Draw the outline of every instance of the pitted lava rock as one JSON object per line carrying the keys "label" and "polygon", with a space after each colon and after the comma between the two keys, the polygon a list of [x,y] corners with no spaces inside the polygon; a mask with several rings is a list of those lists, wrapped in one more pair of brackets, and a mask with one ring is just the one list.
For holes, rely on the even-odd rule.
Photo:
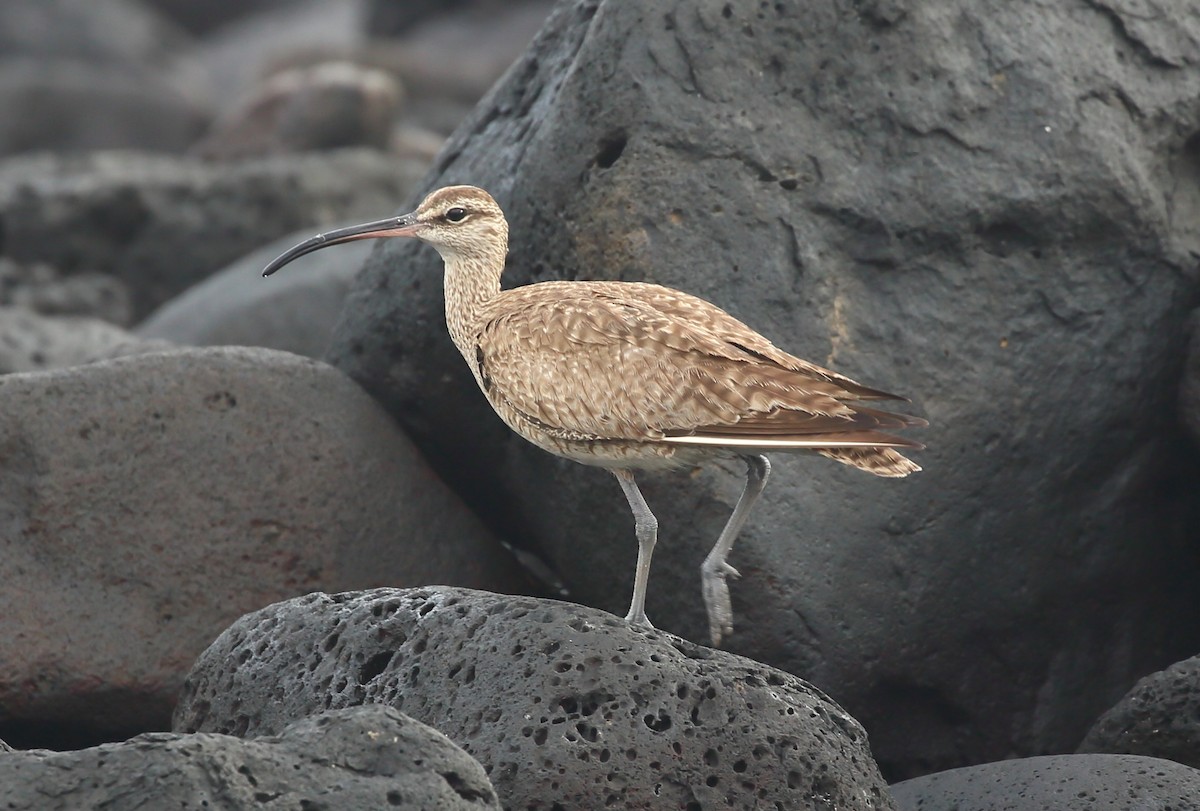
{"label": "pitted lava rock", "polygon": [[182,735],[156,732],[125,741],[72,752],[32,751],[6,752],[0,743],[0,784],[8,811],[71,811],[84,808],[102,808],[117,811],[151,808],[218,808],[227,810],[279,808],[331,811],[358,811],[391,807],[452,811],[456,809],[500,809],[497,797],[481,766],[440,733],[388,707],[361,707],[325,713],[290,725],[277,737],[248,741],[220,734]]}
{"label": "pitted lava rock", "polygon": [[1196,656],[1149,675],[1138,682],[1123,698],[1096,721],[1079,748],[1080,752],[1101,753],[1126,753],[1168,759],[1200,769],[1200,656]]}
{"label": "pitted lava rock", "polygon": [[1200,796],[1200,771],[1171,761],[1127,755],[1060,755],[1008,760],[945,771],[901,782],[892,787],[897,805],[903,811],[1115,811],[1194,811]]}
{"label": "pitted lava rock", "polygon": [[273,733],[299,717],[327,709],[375,703],[390,705],[440,730],[483,764],[507,809],[661,808],[665,809],[786,808],[888,809],[893,807],[860,725],[823,693],[794,676],[738,656],[698,646],[662,632],[633,629],[617,617],[589,608],[545,600],[442,587],[403,590],[387,589],[331,595],[316,593],[268,607],[238,620],[199,658],[188,678],[175,716],[175,730],[257,735]]}

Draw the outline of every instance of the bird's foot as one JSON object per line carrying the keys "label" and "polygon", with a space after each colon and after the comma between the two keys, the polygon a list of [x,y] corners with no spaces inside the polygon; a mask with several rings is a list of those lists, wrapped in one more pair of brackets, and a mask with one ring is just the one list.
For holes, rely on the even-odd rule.
{"label": "bird's foot", "polygon": [[648,619],[644,609],[635,609],[631,608],[624,620],[632,626],[653,630],[655,628]]}
{"label": "bird's foot", "polygon": [[723,637],[731,635],[733,631],[733,614],[730,594],[727,583],[729,577],[736,579],[742,576],[735,568],[723,560],[706,560],[701,568],[702,574],[702,589],[708,616],[710,635],[714,647],[719,647]]}

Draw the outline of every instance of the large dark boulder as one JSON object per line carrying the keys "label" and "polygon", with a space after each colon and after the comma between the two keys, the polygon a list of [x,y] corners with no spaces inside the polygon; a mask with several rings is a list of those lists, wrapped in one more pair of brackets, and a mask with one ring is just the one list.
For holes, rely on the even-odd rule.
{"label": "large dark boulder", "polygon": [[71,811],[100,808],[118,811],[152,808],[217,808],[227,811],[276,808],[334,811],[359,811],[397,807],[426,811],[501,809],[482,767],[440,733],[387,707],[363,707],[324,713],[288,726],[276,737],[248,741],[226,735],[151,733],[125,741],[72,752],[33,751],[7,752],[0,743],[0,784],[8,811]]}
{"label": "large dark boulder", "polygon": [[1200,655],[1174,664],[1164,670],[1149,675],[1141,680],[1119,701],[1099,718],[1088,732],[1077,751],[1088,753],[1126,753],[1168,759],[1200,769]]}
{"label": "large dark boulder", "polygon": [[135,319],[256,247],[297,229],[342,218],[364,217],[408,193],[423,170],[423,165],[363,149],[273,157],[226,164],[132,152],[103,152],[82,156],[31,155],[0,161],[0,254],[22,263],[45,262],[67,275],[87,271],[114,275],[129,284]]}
{"label": "large dark boulder", "polygon": [[512,558],[447,489],[377,404],[341,373],[322,363],[268,350],[227,348],[160,353],[50,372],[0,376],[0,618],[0,737],[16,745],[73,746],[166,727],[180,685],[193,660],[229,623],[248,611],[310,590],[449,583],[511,591],[528,587]]}
{"label": "large dark boulder", "polygon": [[327,709],[375,703],[388,704],[440,730],[484,765],[506,809],[830,809],[889,809],[893,807],[859,724],[824,694],[796,677],[734,655],[697,646],[661,632],[638,630],[599,610],[551,601],[440,587],[307,596],[266,608],[237,621],[199,658],[184,687],[175,718],[175,730],[270,735],[300,717]]}
{"label": "large dark boulder", "polygon": [[[864,381],[912,396],[914,411],[930,419],[922,475],[881,481],[821,460],[777,456],[774,477],[731,559],[745,576],[732,587],[737,626],[731,649],[805,676],[831,692],[870,728],[880,762],[896,777],[993,758],[1071,748],[1100,709],[1139,675],[1195,651],[1200,639],[1198,464],[1172,419],[1187,309],[1196,296],[1195,254],[1200,250],[1200,18],[1190,15],[1139,16],[1109,4],[1074,2],[1030,9],[1023,4],[841,2],[749,5],[709,0],[652,7],[634,1],[561,2],[534,44],[449,142],[425,186],[467,181],[494,191],[513,223],[508,285],[562,278],[645,279],[684,289],[722,305],[784,347]],[[350,297],[330,356],[398,416],[434,463],[494,526],[541,549],[580,601],[623,613],[636,556],[632,522],[612,478],[547,456],[508,433],[490,411],[444,332],[439,259],[428,247],[396,240],[374,252]],[[648,602],[651,620],[694,639],[706,637],[697,568],[739,492],[738,467],[647,481],[645,492],[662,525]]]}
{"label": "large dark boulder", "polygon": [[1200,771],[1171,761],[1127,755],[1061,755],[1009,760],[961,768],[904,781],[891,787],[900,811],[1152,811],[1182,811],[1195,808],[1200,797]]}

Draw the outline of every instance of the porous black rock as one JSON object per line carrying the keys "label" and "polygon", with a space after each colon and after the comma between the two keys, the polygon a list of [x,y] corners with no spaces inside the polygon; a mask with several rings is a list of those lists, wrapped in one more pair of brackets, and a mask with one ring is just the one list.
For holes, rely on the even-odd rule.
{"label": "porous black rock", "polygon": [[1077,750],[1087,753],[1127,753],[1168,759],[1200,769],[1200,655],[1180,662],[1143,678],[1119,701],[1096,721]]}
{"label": "porous black rock", "polygon": [[0,744],[0,789],[8,811],[73,811],[90,807],[126,811],[149,808],[219,808],[228,811],[270,808],[358,811],[396,807],[434,811],[500,809],[497,797],[481,766],[437,731],[387,707],[369,706],[326,712],[285,727],[278,736],[247,740],[226,735],[155,733],[79,751],[57,752],[45,750],[6,752]]}
{"label": "porous black rock", "polygon": [[1152,811],[1192,811],[1200,801],[1200,771],[1171,761],[1128,755],[1059,755],[1001,761],[936,773],[894,784],[891,788],[900,811]]}
{"label": "porous black rock", "polygon": [[[533,45],[448,143],[426,185],[469,182],[492,190],[510,218],[512,239],[506,285],[563,278],[650,280],[700,295],[727,309],[790,351],[914,400],[913,411],[930,419],[919,476],[882,481],[819,459],[776,455],[773,478],[729,559],[744,575],[732,586],[735,623],[730,649],[801,675],[828,690],[871,730],[878,760],[895,779],[984,760],[1072,749],[1101,708],[1137,677],[1200,649],[1200,570],[1193,529],[1200,524],[1200,471],[1176,421],[1152,416],[1175,413],[1186,314],[1196,301],[1200,219],[1200,16],[1138,14],[1114,3],[996,4],[991,2],[667,3],[576,0],[560,3]],[[378,397],[471,504],[513,541],[536,547],[581,602],[624,612],[636,553],[632,521],[612,477],[547,456],[513,435],[494,417],[443,329],[440,258],[427,246],[396,239],[375,250],[352,290],[329,357]],[[687,477],[647,478],[643,491],[661,523],[647,610],[658,626],[700,640],[707,634],[697,570],[740,492],[740,465]]]}
{"label": "porous black rock", "polygon": [[738,656],[698,646],[661,632],[634,629],[618,618],[590,608],[546,600],[440,587],[403,590],[387,589],[331,595],[316,593],[265,608],[238,620],[200,656],[186,682],[175,714],[174,729],[252,735],[273,733],[299,717],[326,709],[375,703],[388,704],[440,730],[483,764],[507,809],[689,808],[888,809],[892,806],[860,725],[828,697],[798,678]]}

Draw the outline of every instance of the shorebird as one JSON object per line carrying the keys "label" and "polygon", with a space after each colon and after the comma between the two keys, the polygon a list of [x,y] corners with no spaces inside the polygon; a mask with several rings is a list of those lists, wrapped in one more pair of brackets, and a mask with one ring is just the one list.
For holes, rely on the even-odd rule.
{"label": "shorebird", "polygon": [[748,466],[745,487],[724,528],[702,566],[702,587],[713,645],[734,630],[727,578],[741,575],[726,561],[735,540],[769,478],[769,451],[810,451],[879,476],[901,478],[921,469],[895,448],[920,449],[921,444],[883,431],[927,424],[924,420],[860,405],[862,401],[906,399],[862,384],[780,350],[763,336],[713,304],[687,293],[650,283],[594,281],[553,281],[500,290],[508,245],[508,224],[500,207],[488,192],[473,186],[449,186],[430,193],[413,213],[321,233],[287,250],[262,271],[266,277],[298,257],[324,247],[359,239],[414,236],[435,248],[444,261],[445,318],[449,333],[495,413],[517,434],[550,453],[613,472],[623,491],[635,520],[638,554],[628,623],[651,627],[644,606],[652,554],[659,525],[636,484],[635,471],[693,467],[715,458],[739,458]]}

